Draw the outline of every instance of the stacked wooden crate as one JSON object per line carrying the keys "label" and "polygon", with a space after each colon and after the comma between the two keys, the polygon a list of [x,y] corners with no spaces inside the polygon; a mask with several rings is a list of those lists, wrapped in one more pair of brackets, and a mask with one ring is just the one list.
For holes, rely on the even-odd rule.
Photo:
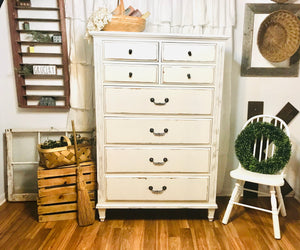
{"label": "stacked wooden crate", "polygon": [[[56,221],[60,220],[77,219],[77,204],[76,173],[76,165],[68,165],[52,169],[46,169],[42,167],[39,167],[37,172],[38,182],[38,198],[37,202],[38,206],[38,218],[39,222]],[[89,192],[91,202],[95,208],[95,204],[97,184],[96,179],[96,169],[95,162],[91,161],[80,163],[81,169],[82,169],[87,188]]]}

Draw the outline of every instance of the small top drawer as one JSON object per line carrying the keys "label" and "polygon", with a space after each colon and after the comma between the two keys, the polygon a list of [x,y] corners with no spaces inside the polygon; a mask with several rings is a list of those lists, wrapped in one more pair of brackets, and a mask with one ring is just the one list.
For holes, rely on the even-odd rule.
{"label": "small top drawer", "polygon": [[104,45],[103,53],[104,55],[104,59],[107,60],[131,60],[152,61],[157,61],[158,59],[158,43],[154,42],[136,42],[116,41],[105,41],[103,45]]}
{"label": "small top drawer", "polygon": [[104,64],[104,73],[103,78],[104,82],[121,82],[144,83],[157,83],[158,71],[158,66],[153,64],[149,65],[127,64]]}
{"label": "small top drawer", "polygon": [[211,65],[203,66],[177,66],[163,65],[162,70],[162,83],[166,83],[167,84],[171,83],[180,84],[214,84],[215,66],[209,66]]}
{"label": "small top drawer", "polygon": [[216,44],[201,44],[179,43],[163,43],[162,48],[162,60],[166,62],[167,61],[175,61],[196,62],[214,62],[216,57]]}

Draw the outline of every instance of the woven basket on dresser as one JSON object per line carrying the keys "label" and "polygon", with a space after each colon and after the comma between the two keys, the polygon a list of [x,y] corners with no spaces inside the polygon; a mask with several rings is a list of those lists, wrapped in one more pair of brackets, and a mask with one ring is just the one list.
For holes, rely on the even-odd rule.
{"label": "woven basket on dresser", "polygon": [[[103,31],[115,31],[134,32],[142,32],[145,28],[146,21],[144,18],[140,17],[121,15],[114,15],[109,23],[104,26]],[[120,5],[117,7],[120,7],[120,12],[124,14],[124,7],[123,0],[120,0]]]}
{"label": "woven basket on dresser", "polygon": [[[76,164],[75,154],[75,150],[68,137],[64,136],[64,137],[67,142],[68,146],[49,149],[43,149],[41,148],[41,144],[38,145],[38,150],[40,158],[40,165],[49,169],[61,166]],[[79,162],[84,162],[93,160],[92,159],[92,150],[91,145],[87,144],[79,144],[78,147],[78,152]]]}

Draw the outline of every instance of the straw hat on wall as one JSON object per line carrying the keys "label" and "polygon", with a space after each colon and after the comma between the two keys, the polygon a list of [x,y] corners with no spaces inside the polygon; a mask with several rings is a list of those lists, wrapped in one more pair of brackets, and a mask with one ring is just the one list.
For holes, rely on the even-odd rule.
{"label": "straw hat on wall", "polygon": [[285,10],[280,10],[272,13],[266,17],[259,27],[258,36],[257,42],[259,50],[266,59],[271,62],[281,62],[289,58],[298,50],[300,43],[300,22],[296,15],[289,11]]}

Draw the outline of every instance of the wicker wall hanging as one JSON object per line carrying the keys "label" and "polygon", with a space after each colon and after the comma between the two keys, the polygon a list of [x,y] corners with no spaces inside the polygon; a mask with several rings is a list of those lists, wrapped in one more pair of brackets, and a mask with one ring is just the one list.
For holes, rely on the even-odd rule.
{"label": "wicker wall hanging", "polygon": [[259,50],[262,55],[266,59],[271,62],[281,62],[291,57],[298,50],[300,43],[300,22],[296,15],[289,11],[285,10],[279,10],[272,13],[268,16],[265,19],[261,24],[258,33],[258,37],[257,42]]}
{"label": "wicker wall hanging", "polygon": [[271,1],[279,3],[284,3],[288,1],[289,0],[271,0]]}

